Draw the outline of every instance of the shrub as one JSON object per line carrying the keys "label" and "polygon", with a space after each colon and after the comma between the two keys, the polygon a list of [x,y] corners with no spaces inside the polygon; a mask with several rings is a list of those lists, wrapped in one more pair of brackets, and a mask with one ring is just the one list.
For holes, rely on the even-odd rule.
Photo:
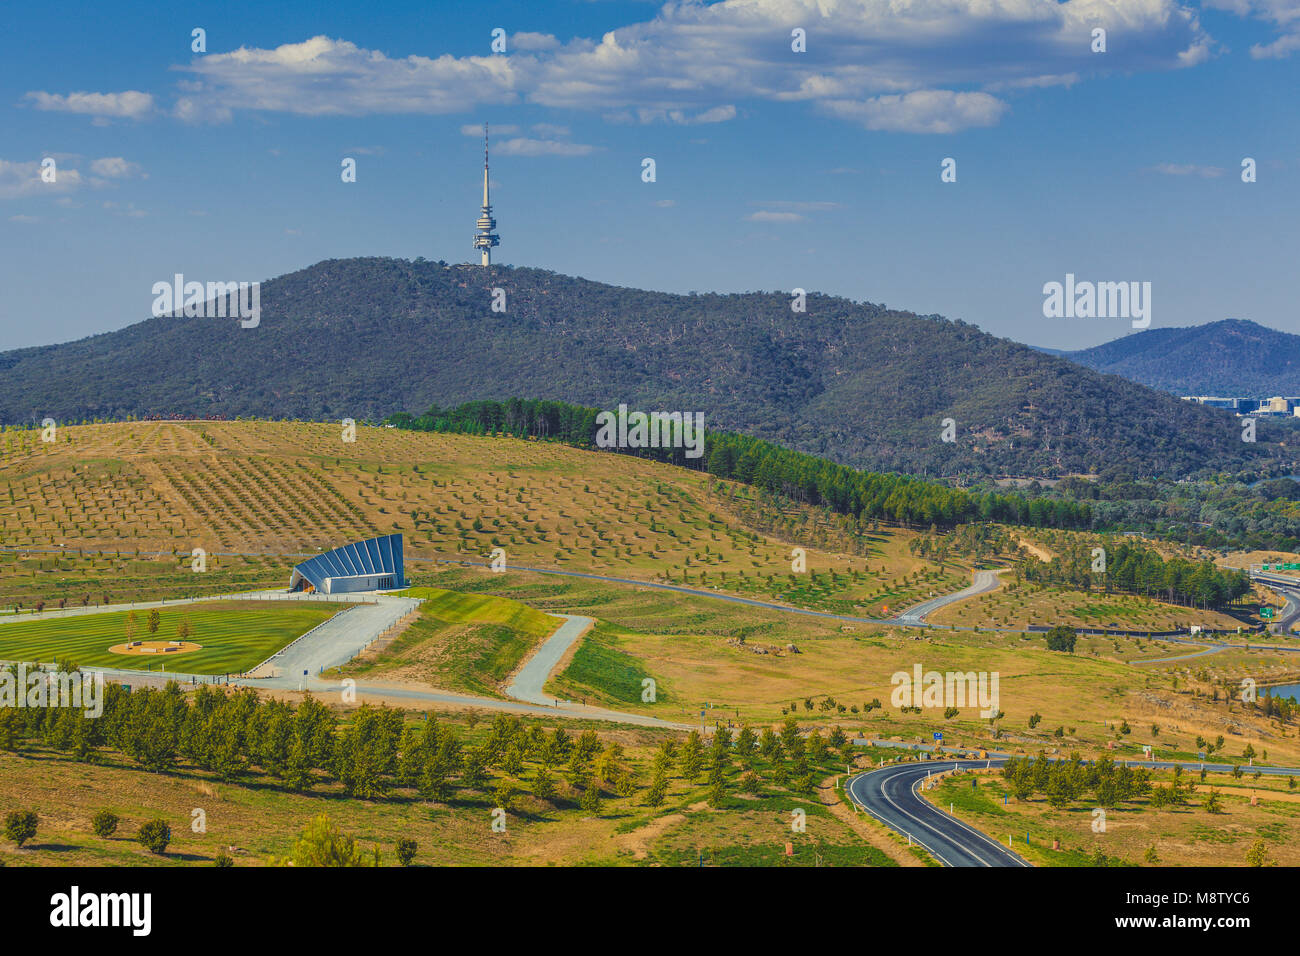
{"label": "shrub", "polygon": [[419,846],[416,841],[406,838],[400,838],[396,844],[396,851],[399,862],[403,866],[409,866],[414,858]]}
{"label": "shrub", "polygon": [[147,822],[140,827],[137,838],[142,845],[152,853],[159,855],[164,854],[171,838],[170,828],[164,819],[158,818]]}
{"label": "shrub", "polygon": [[1076,642],[1076,634],[1073,628],[1063,625],[1056,625],[1048,631],[1046,637],[1046,643],[1049,650],[1073,653]]}
{"label": "shrub", "polygon": [[96,812],[92,818],[91,823],[93,832],[98,836],[106,839],[110,837],[116,832],[120,819],[110,810],[105,808]]}
{"label": "shrub", "polygon": [[7,814],[5,820],[5,836],[19,847],[36,836],[38,819],[33,811],[15,810]]}

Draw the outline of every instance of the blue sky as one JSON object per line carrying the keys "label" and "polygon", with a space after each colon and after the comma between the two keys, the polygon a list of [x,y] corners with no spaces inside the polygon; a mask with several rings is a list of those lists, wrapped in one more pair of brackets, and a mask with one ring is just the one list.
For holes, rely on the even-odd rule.
{"label": "blue sky", "polygon": [[[527,3],[250,4],[60,5],[59,16],[22,16],[1,39],[0,237],[0,349],[64,341],[121,327],[149,316],[152,284],[180,272],[198,281],[266,279],[328,258],[373,255],[469,261],[481,186],[481,122],[493,123],[493,198],[502,242],[495,260],[664,291],[816,290],[964,320],[1023,342],[1081,348],[1127,333],[1125,319],[1044,319],[1042,286],[1073,272],[1080,280],[1152,282],[1152,328],[1241,317],[1300,334],[1293,293],[1300,169],[1300,0],[1068,0],[751,0],[667,5],[559,0]],[[340,181],[342,158],[357,159],[357,183]],[[1242,158],[1256,159],[1258,182],[1241,182]],[[939,181],[944,157],[957,160],[957,182]],[[56,159],[57,182],[40,181],[42,158]],[[642,158],[656,159],[657,182],[641,182]],[[1091,30],[1107,29],[1107,52],[1091,51]],[[492,30],[505,30],[507,53],[491,53]],[[805,29],[807,52],[791,51],[792,28]],[[191,51],[193,28],[206,30],[206,54]]]}

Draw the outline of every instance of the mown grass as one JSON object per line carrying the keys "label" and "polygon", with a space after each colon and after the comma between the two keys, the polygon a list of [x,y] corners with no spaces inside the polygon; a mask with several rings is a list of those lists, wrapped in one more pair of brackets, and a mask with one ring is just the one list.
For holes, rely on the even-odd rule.
{"label": "mown grass", "polygon": [[[600,622],[582,639],[567,668],[546,686],[557,696],[580,697],[607,704],[641,704],[646,686],[644,682],[650,675],[638,659],[620,649],[620,629],[607,623]],[[655,703],[668,703],[672,700],[667,683],[655,682]]]}
{"label": "mown grass", "polygon": [[[160,608],[160,625],[156,634],[148,632],[148,609],[29,621],[14,621],[0,624],[0,659],[46,663],[71,662],[83,667],[109,667],[144,671],[157,670],[208,675],[241,673],[249,670],[345,606],[330,603],[267,601],[217,601]],[[182,654],[124,655],[110,652],[109,647],[126,642],[127,618],[135,614],[134,640],[176,640],[178,625],[187,620],[191,630],[186,640],[202,645],[200,650]]]}
{"label": "mown grass", "polygon": [[511,599],[483,594],[460,593],[438,588],[410,588],[402,594],[423,599],[419,617],[392,644],[373,657],[362,658],[343,669],[352,676],[413,678],[443,688],[499,697],[501,683],[562,623],[559,619]]}

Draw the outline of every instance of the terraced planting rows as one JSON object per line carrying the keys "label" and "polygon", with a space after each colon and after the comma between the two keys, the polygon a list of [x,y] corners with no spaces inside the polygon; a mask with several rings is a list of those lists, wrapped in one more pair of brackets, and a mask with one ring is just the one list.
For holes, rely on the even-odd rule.
{"label": "terraced planting rows", "polygon": [[[580,451],[549,443],[359,428],[356,443],[342,442],[341,429],[320,423],[128,423],[60,428],[58,442],[48,445],[12,432],[0,465],[0,489],[12,489],[12,505],[0,494],[0,545],[20,548],[149,549],[186,556],[196,546],[211,552],[246,552],[290,556],[373,534],[402,531],[412,563],[441,555],[486,559],[494,547],[505,548],[509,562],[714,586],[721,583],[745,592],[777,594],[790,571],[794,543],[806,548],[809,572],[836,575],[830,594],[821,583],[810,585],[807,597],[854,602],[869,596],[909,597],[908,589],[933,567],[909,552],[910,531],[862,528],[818,510],[766,499],[750,488],[628,457]],[[93,510],[86,501],[114,501],[110,510]],[[56,597],[24,590],[27,600]],[[118,505],[135,494],[131,509]]]}

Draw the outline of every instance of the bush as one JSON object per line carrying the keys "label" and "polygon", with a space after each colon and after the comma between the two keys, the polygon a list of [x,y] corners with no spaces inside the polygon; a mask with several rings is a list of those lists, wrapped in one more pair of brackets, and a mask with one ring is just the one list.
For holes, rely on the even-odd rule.
{"label": "bush", "polygon": [[234,862],[232,858],[223,851],[220,851],[214,861],[214,865],[221,868],[234,866]]}
{"label": "bush", "polygon": [[1073,653],[1076,642],[1076,634],[1073,628],[1063,625],[1058,625],[1050,629],[1046,636],[1046,642],[1049,650]]}
{"label": "bush", "polygon": [[15,810],[7,814],[5,820],[5,836],[19,847],[36,836],[38,819],[33,811]]}
{"label": "bush", "polygon": [[110,810],[105,808],[96,812],[91,821],[93,832],[98,836],[106,839],[112,836],[118,828],[119,818]]}
{"label": "bush", "polygon": [[310,821],[296,841],[291,858],[292,865],[299,867],[369,867],[372,863],[355,844],[353,839],[340,831],[329,819],[327,815],[322,813]]}
{"label": "bush", "polygon": [[140,827],[137,838],[142,845],[152,853],[159,855],[163,855],[170,842],[171,834],[170,829],[165,820],[158,818],[147,822]]}
{"label": "bush", "polygon": [[409,866],[414,858],[418,849],[418,845],[416,841],[406,838],[402,838],[397,841],[396,846],[396,851],[399,862],[403,866]]}

